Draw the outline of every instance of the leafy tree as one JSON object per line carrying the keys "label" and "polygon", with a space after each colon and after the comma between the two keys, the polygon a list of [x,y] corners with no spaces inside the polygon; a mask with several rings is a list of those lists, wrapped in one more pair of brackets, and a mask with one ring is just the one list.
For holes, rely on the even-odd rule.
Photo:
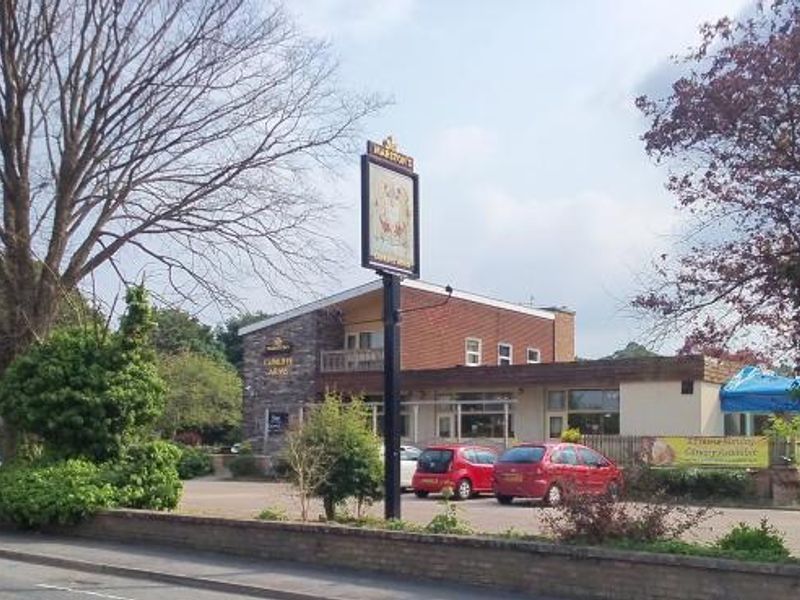
{"label": "leafy tree", "polygon": [[361,504],[379,498],[382,491],[383,467],[380,452],[380,441],[371,431],[366,407],[361,399],[355,398],[345,403],[339,394],[329,393],[321,404],[312,410],[302,430],[302,443],[307,447],[306,452],[313,457],[314,470],[325,475],[315,479],[315,495],[322,497],[327,519],[335,519],[336,506],[348,498],[355,497]]}
{"label": "leafy tree", "polygon": [[245,313],[239,316],[230,318],[222,325],[218,325],[215,331],[215,336],[218,343],[222,345],[227,360],[236,367],[240,374],[242,373],[243,363],[243,346],[241,338],[238,332],[241,327],[260,321],[269,317],[267,313],[260,311],[254,313]]}
{"label": "leafy tree", "polygon": [[178,432],[189,430],[200,431],[213,428],[220,429],[231,428],[240,424],[242,416],[242,388],[241,379],[233,368],[224,361],[213,359],[207,356],[185,352],[180,354],[162,356],[159,365],[159,372],[168,385],[165,410],[159,421],[159,429],[171,436]]}
{"label": "leafy tree", "polygon": [[185,352],[197,353],[216,358],[223,358],[223,349],[220,343],[216,340],[211,327],[203,324],[195,317],[183,310],[174,308],[162,308],[153,310],[156,327],[153,337],[153,345],[160,354],[177,354]]}
{"label": "leafy tree", "polygon": [[619,360],[617,359],[636,358],[660,356],[656,353],[651,351],[644,346],[635,342],[629,342],[625,347],[614,352],[610,355],[602,358],[606,359]]}
{"label": "leafy tree", "polygon": [[660,331],[673,332],[689,327],[692,345],[723,348],[746,343],[757,335],[775,357],[790,354],[797,364],[800,360],[800,144],[798,121],[800,107],[800,2],[796,0],[760,4],[753,16],[736,22],[726,18],[703,27],[701,44],[686,58],[687,74],[673,83],[671,95],[661,99],[639,98],[637,103],[651,124],[644,136],[647,152],[659,162],[670,166],[667,188],[677,196],[678,206],[692,218],[693,228],[675,257],[664,255],[655,268],[655,281],[634,300],[634,305],[655,318]]}
{"label": "leafy tree", "polygon": [[150,337],[153,327],[152,313],[144,287],[138,286],[129,289],[126,296],[127,308],[117,332],[112,333],[94,328],[74,328],[55,331],[50,337],[34,345],[10,365],[0,383],[0,413],[7,422],[22,432],[34,434],[42,438],[48,451],[61,458],[82,457],[100,461],[118,456],[125,444],[154,423],[164,406],[164,384],[156,369]]}

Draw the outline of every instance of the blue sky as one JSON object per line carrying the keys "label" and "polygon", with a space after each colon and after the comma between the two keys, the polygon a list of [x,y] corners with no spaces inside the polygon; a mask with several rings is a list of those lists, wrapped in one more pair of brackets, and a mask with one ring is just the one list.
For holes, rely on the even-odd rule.
{"label": "blue sky", "polygon": [[[580,356],[599,357],[638,337],[641,325],[626,316],[625,303],[637,288],[637,279],[653,256],[670,248],[682,224],[663,185],[667,173],[648,160],[639,137],[646,125],[633,104],[635,97],[645,91],[664,91],[678,72],[668,59],[698,41],[697,28],[702,21],[739,13],[748,3],[731,0],[563,1],[369,0],[295,0],[288,5],[302,29],[328,39],[340,60],[342,83],[351,89],[380,92],[395,102],[366,124],[364,136],[377,140],[394,133],[402,150],[414,156],[421,179],[422,279],[511,301],[567,306],[577,311],[577,346]],[[318,291],[325,294],[375,277],[358,266],[358,185],[356,156],[329,193],[342,205],[338,234],[351,250],[337,281],[324,282]],[[269,303],[254,290],[247,301],[251,309],[278,310],[287,306]],[[671,353],[675,344],[661,349]]]}

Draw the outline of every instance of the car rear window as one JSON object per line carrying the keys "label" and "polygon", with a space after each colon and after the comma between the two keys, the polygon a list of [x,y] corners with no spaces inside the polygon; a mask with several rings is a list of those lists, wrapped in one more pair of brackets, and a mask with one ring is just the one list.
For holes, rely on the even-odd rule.
{"label": "car rear window", "polygon": [[451,462],[453,458],[453,451],[444,449],[429,449],[422,452],[418,460],[417,466],[417,470],[422,472],[437,473],[444,473],[448,471]]}
{"label": "car rear window", "polygon": [[518,447],[509,449],[501,455],[499,462],[504,463],[536,463],[541,461],[545,453],[545,448],[543,447],[533,446],[535,447]]}

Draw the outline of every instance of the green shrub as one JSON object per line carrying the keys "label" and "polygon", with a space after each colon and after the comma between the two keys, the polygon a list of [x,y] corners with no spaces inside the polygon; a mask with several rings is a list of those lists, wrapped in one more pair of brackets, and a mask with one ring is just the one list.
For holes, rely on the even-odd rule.
{"label": "green shrub", "polygon": [[130,508],[160,510],[168,510],[176,507],[180,498],[182,487],[177,467],[181,452],[179,448],[173,444],[161,440],[128,446],[118,460],[104,465],[104,476],[116,489],[117,506]]}
{"label": "green shrub", "polygon": [[212,460],[209,454],[204,450],[187,446],[181,447],[181,456],[177,467],[180,479],[185,480],[210,474],[213,472]]}
{"label": "green shrub", "polygon": [[441,534],[464,535],[471,535],[473,530],[467,521],[458,516],[456,505],[448,499],[442,501],[443,508],[442,512],[435,516],[425,527],[424,531],[428,533]]}
{"label": "green shrub", "polygon": [[561,442],[572,443],[580,443],[582,440],[582,435],[580,429],[576,428],[568,428],[562,432],[561,437]]}
{"label": "green shrub", "polygon": [[75,523],[103,508],[113,505],[116,493],[111,485],[103,481],[99,470],[93,463],[83,460],[74,459],[47,465],[20,465],[0,469],[0,521],[14,523],[24,527],[37,527],[49,524],[68,524]]}
{"label": "green shrub", "polygon": [[791,552],[786,548],[783,536],[772,526],[768,522],[766,518],[762,518],[759,527],[753,527],[741,522],[732,529],[729,533],[722,537],[716,542],[715,546],[730,556],[759,560],[779,560],[788,558]]}
{"label": "green shrub", "polygon": [[243,454],[235,457],[228,463],[228,467],[234,478],[264,478],[264,473],[262,467],[257,458],[251,454]]}
{"label": "green shrub", "polygon": [[260,520],[269,521],[288,521],[288,517],[285,510],[281,508],[277,508],[267,507],[256,517]]}
{"label": "green shrub", "polygon": [[642,468],[626,478],[626,487],[632,496],[646,497],[658,492],[663,492],[666,496],[698,500],[719,499],[743,500],[754,496],[754,486],[752,480],[746,471],[734,469],[729,470]]}

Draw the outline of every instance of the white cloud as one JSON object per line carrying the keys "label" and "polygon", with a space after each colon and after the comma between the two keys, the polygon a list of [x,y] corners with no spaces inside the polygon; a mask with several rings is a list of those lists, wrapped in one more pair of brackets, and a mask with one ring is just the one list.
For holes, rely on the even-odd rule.
{"label": "white cloud", "polygon": [[417,0],[296,0],[291,3],[290,10],[295,14],[305,30],[314,35],[328,38],[353,39],[360,41],[374,39],[411,18]]}
{"label": "white cloud", "polygon": [[425,159],[426,170],[434,172],[439,176],[455,173],[468,173],[484,164],[486,160],[494,155],[498,146],[497,136],[494,132],[476,125],[453,126],[442,130],[432,140],[430,153]]}

